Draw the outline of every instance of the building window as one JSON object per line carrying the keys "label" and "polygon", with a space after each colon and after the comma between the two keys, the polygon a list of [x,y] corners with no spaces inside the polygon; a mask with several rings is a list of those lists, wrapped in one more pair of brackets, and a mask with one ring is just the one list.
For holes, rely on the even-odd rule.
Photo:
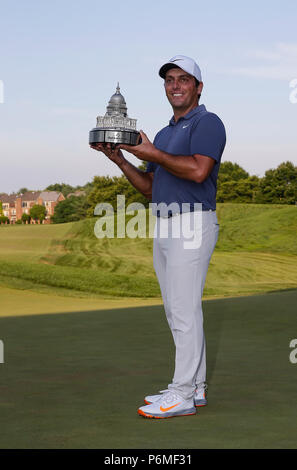
{"label": "building window", "polygon": [[27,207],[27,202],[22,202],[22,207]]}

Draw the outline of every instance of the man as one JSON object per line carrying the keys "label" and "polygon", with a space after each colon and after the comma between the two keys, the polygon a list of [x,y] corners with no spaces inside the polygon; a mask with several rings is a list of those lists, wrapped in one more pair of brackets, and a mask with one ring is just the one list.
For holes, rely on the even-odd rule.
{"label": "man", "polygon": [[[154,240],[154,266],[159,282],[167,318],[173,337],[176,349],[174,378],[166,390],[145,397],[146,405],[139,408],[138,413],[144,417],[157,418],[191,415],[196,413],[196,407],[206,405],[206,358],[203,325],[202,296],[209,262],[217,241],[219,228],[216,215],[216,186],[221,157],[226,143],[225,129],[221,120],[214,114],[207,111],[204,105],[198,105],[203,86],[200,69],[193,59],[180,55],[172,58],[160,68],[159,74],[164,80],[165,91],[174,114],[167,126],[159,132],[152,143],[141,130],[142,142],[136,146],[120,145],[116,150],[112,150],[110,145],[97,144],[91,147],[103,152],[118,165],[134,187],[160,207],[165,202],[166,207],[174,205],[175,211],[156,210],[156,224]],[[200,231],[201,236],[200,243],[194,244],[192,248],[186,249],[185,243],[187,239],[183,233],[178,237],[172,235],[179,222],[188,221],[190,216],[194,222],[195,230]],[[146,172],[141,171],[125,159],[119,148],[126,150],[140,159],[148,162]],[[161,236],[167,230],[168,236]]]}

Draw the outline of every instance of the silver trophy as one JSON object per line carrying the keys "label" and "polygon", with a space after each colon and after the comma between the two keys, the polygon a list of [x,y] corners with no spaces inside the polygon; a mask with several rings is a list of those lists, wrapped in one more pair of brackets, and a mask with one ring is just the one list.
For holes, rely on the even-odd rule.
{"label": "silver trophy", "polygon": [[89,133],[89,144],[102,143],[111,143],[112,147],[114,148],[116,144],[136,145],[140,143],[141,139],[139,132],[136,129],[136,119],[129,118],[127,114],[127,108],[125,100],[123,96],[120,92],[120,87],[118,82],[115,95],[113,94],[108,103],[105,116],[97,116],[97,125]]}

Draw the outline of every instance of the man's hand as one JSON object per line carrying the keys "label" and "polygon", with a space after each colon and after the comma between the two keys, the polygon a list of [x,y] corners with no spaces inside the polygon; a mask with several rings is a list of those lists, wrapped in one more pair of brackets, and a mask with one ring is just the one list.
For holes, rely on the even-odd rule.
{"label": "man's hand", "polygon": [[125,159],[121,151],[117,145],[113,150],[110,143],[97,143],[95,144],[90,144],[90,147],[94,149],[95,150],[103,152],[109,159],[115,163],[120,166],[124,161],[125,163]]}
{"label": "man's hand", "polygon": [[140,131],[141,138],[142,140],[141,144],[134,146],[121,144],[120,143],[119,148],[125,150],[130,153],[131,153],[141,160],[148,161],[154,161],[155,159],[156,154],[157,150],[155,146],[150,141],[147,136],[143,131]]}

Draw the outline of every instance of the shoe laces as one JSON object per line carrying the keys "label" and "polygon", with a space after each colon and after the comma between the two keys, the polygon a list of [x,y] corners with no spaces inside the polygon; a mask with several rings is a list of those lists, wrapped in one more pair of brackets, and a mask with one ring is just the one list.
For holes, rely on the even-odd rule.
{"label": "shoe laces", "polygon": [[169,403],[168,404],[174,401],[180,400],[182,398],[179,395],[174,392],[170,391],[167,391],[162,398],[162,402],[167,403],[165,404]]}

